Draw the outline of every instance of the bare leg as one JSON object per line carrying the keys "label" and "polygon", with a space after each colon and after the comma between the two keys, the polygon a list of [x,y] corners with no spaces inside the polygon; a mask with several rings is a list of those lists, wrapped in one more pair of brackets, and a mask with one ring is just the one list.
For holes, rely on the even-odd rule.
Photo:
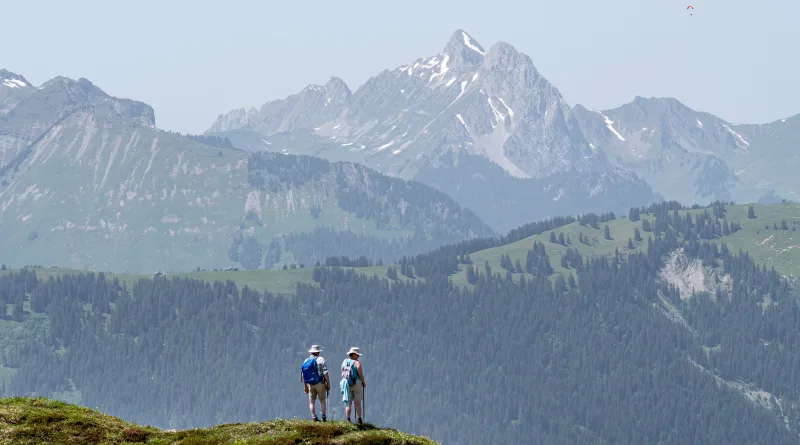
{"label": "bare leg", "polygon": [[323,417],[325,417],[327,413],[327,399],[323,400],[320,400],[321,412]]}
{"label": "bare leg", "polygon": [[310,397],[309,402],[310,411],[313,417],[316,417],[315,407],[315,403],[313,399],[311,399]]}
{"label": "bare leg", "polygon": [[349,422],[351,418],[351,408],[353,403],[353,399],[351,399],[346,407],[345,412],[346,410],[346,416],[348,420]]}
{"label": "bare leg", "polygon": [[362,416],[362,407],[361,400],[354,400],[356,411],[358,418],[361,418]]}

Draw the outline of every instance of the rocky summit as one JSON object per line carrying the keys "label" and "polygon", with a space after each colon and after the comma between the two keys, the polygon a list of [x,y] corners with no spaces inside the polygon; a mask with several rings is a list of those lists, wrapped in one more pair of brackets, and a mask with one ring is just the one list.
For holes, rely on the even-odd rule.
{"label": "rocky summit", "polygon": [[236,145],[244,149],[311,154],[337,160],[354,160],[391,175],[418,180],[443,190],[501,231],[531,220],[558,214],[621,209],[661,198],[704,204],[717,200],[777,202],[784,198],[795,200],[800,184],[793,172],[797,159],[793,150],[800,126],[800,115],[760,125],[737,125],[709,113],[693,110],[675,99],[637,97],[630,103],[611,110],[593,111],[580,105],[568,106],[557,89],[535,67],[531,58],[501,41],[486,49],[462,29],[455,31],[441,53],[380,72],[351,94],[341,80],[335,78],[325,85],[311,85],[297,95],[263,105],[260,110],[236,110],[220,116],[207,133],[228,135]]}
{"label": "rocky summit", "polygon": [[377,74],[351,94],[341,80],[334,78],[325,85],[312,85],[290,98],[267,103],[257,110],[236,110],[219,117],[206,134],[226,135],[240,148],[315,155],[334,160],[348,160],[363,163],[382,172],[407,179],[416,179],[445,191],[501,231],[549,215],[627,207],[656,199],[649,186],[629,172],[610,163],[605,153],[595,149],[583,135],[579,121],[557,89],[535,68],[531,58],[502,41],[486,49],[463,30],[456,30],[440,53]]}

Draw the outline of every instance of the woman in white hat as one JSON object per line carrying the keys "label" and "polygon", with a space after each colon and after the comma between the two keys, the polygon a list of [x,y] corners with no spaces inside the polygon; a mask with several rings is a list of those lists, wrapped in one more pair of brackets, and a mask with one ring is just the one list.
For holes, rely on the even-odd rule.
{"label": "woman in white hat", "polygon": [[362,355],[358,347],[351,347],[348,353],[348,358],[343,361],[342,366],[342,377],[347,380],[349,387],[349,400],[345,409],[348,422],[351,422],[351,408],[354,401],[359,424],[363,423],[362,420],[362,405],[364,389],[367,386],[364,379],[363,370],[358,358]]}

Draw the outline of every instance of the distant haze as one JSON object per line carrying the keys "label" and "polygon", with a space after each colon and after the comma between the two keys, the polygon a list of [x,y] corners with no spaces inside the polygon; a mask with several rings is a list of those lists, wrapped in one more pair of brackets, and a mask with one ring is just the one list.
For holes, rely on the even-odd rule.
{"label": "distant haze", "polygon": [[[800,41],[800,1],[769,0],[765,2],[737,0],[591,1],[587,0],[541,1],[476,0],[383,2],[351,0],[337,2],[307,1],[284,2],[187,0],[119,2],[88,0],[76,2],[29,0],[4,0],[0,5],[3,41],[0,52],[0,67],[22,75],[37,85],[57,75],[75,78],[85,77],[111,95],[144,101],[154,107],[159,128],[201,134],[219,114],[234,108],[248,108],[296,93],[309,83],[323,84],[332,76],[342,77],[353,90],[376,73],[440,52],[453,31],[462,27],[487,49],[497,41],[506,41],[531,57],[538,69],[559,89],[571,106],[580,103],[592,109],[608,109],[630,101],[635,96],[672,96],[692,107],[737,123],[762,123],[800,113],[800,59],[796,43]],[[695,7],[692,17],[685,9],[690,2]]]}

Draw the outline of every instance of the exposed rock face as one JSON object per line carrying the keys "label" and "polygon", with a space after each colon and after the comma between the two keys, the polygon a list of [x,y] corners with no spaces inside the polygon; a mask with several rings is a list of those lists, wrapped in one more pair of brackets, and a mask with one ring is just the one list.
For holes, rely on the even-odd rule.
{"label": "exposed rock face", "polygon": [[729,274],[722,274],[718,270],[703,265],[700,259],[692,259],[686,256],[683,249],[677,249],[671,253],[660,273],[661,279],[679,288],[681,299],[686,299],[699,292],[715,293],[721,289],[729,293],[732,289],[732,280]]}

